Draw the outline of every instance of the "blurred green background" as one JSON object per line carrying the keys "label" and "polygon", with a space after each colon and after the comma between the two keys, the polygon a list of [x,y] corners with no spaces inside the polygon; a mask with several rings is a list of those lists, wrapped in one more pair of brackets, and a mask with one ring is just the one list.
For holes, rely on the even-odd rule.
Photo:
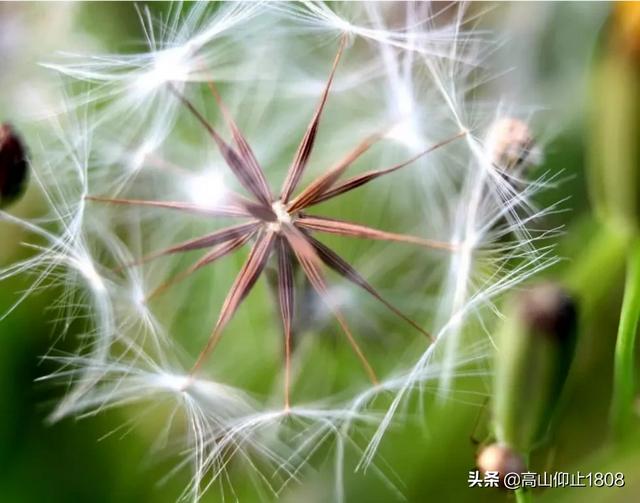
{"label": "blurred green background", "polygon": [[[589,204],[586,175],[594,132],[590,88],[596,59],[602,56],[607,20],[615,4],[538,4],[499,5],[487,13],[488,23],[514,41],[507,51],[516,68],[513,79],[527,77],[532,100],[553,109],[552,132],[545,146],[545,169],[563,172],[563,184],[541,195],[540,205],[570,197],[569,210],[549,217],[546,226],[564,225],[565,234],[557,240],[559,255],[567,258],[545,276],[559,279],[573,278],[585,288],[577,354],[559,410],[556,427],[548,443],[533,454],[532,468],[537,471],[624,471],[627,485],[621,489],[555,489],[534,493],[535,501],[582,501],[631,502],[640,500],[640,435],[618,445],[611,441],[608,424],[613,354],[624,280],[624,258],[613,242],[608,260],[585,272],[581,262],[591,243],[602,231],[603,224],[597,222]],[[62,390],[33,380],[54,369],[40,359],[48,350],[54,337],[49,306],[57,292],[45,292],[28,299],[0,325],[0,502],[174,502],[186,484],[188,472],[182,472],[159,485],[176,460],[148,455],[153,435],[140,426],[124,436],[119,432],[100,439],[130,418],[126,411],[113,411],[84,419],[48,425],[45,419]],[[379,453],[404,484],[399,486],[408,501],[510,501],[514,496],[502,490],[469,488],[466,480],[478,447],[471,438],[487,429],[488,410],[453,397],[444,405],[431,396],[422,423],[392,429]],[[31,79],[46,79],[35,65],[46,56],[51,44],[57,48],[72,47],[87,34],[109,47],[118,48],[122,40],[138,40],[140,31],[133,6],[127,3],[55,4],[1,4],[0,9],[0,119],[16,119]],[[332,501],[330,460],[314,475],[310,475],[302,486],[294,486],[282,496],[285,501]],[[347,502],[395,501],[393,495],[376,476],[346,475]],[[14,228],[0,226],[0,260],[3,265],[25,255],[19,244],[22,237]],[[0,312],[7,311],[30,278],[5,280],[0,286]],[[261,500],[238,466],[231,469],[235,489],[241,502]],[[468,378],[456,383],[463,392],[486,391],[486,380]],[[27,215],[36,196],[30,192],[14,211]],[[220,494],[212,489],[203,500],[220,502]],[[161,4],[152,4],[154,12],[167,8]],[[74,344],[67,339],[59,347]]]}

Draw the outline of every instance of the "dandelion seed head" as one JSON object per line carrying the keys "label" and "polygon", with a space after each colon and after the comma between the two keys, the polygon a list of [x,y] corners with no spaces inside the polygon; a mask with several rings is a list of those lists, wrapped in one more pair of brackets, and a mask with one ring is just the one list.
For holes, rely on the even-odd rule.
{"label": "dandelion seed head", "polygon": [[[93,321],[77,354],[57,358],[62,370],[53,374],[71,387],[54,416],[93,414],[107,408],[167,399],[186,420],[185,463],[195,467],[186,495],[197,501],[213,482],[224,478],[231,453],[245,460],[277,497],[289,480],[295,480],[326,438],[336,443],[336,501],[341,501],[345,451],[363,424],[376,430],[363,450],[360,468],[375,467],[375,455],[393,421],[405,421],[411,400],[431,388],[448,400],[457,376],[476,375],[465,367],[480,364],[490,351],[492,320],[499,316],[498,297],[556,261],[553,251],[544,241],[553,231],[533,232],[530,224],[556,209],[535,207],[535,193],[553,183],[554,174],[513,184],[494,166],[499,153],[513,160],[533,137],[525,119],[496,127],[507,114],[491,96],[490,42],[465,19],[464,6],[453,6],[446,22],[428,4],[266,4],[225,4],[210,10],[205,3],[173,7],[168,17],[154,20],[147,8],[140,11],[149,50],[129,55],[78,56],[49,67],[88,86],[89,91],[73,98],[65,111],[73,113],[99,104],[86,129],[67,131],[64,153],[51,159],[51,170],[73,174],[64,181],[42,180],[51,214],[46,225],[1,215],[47,241],[35,258],[0,271],[0,280],[34,267],[65,285],[66,297],[60,301],[70,324],[78,287]],[[207,360],[254,284],[276,267],[273,294],[285,348],[283,362],[270,380],[286,382],[284,407],[274,406],[275,396],[254,396],[247,390],[232,386],[243,365],[216,366]],[[315,401],[294,401],[296,386],[314,388],[307,373],[330,320],[341,332],[372,383],[349,383],[334,396],[318,396]],[[356,315],[374,330],[380,327],[376,310],[361,316],[364,305],[353,291],[359,288],[410,325],[384,330],[386,366],[377,374],[367,360],[367,333],[351,333],[348,324]],[[295,66],[285,53],[292,34],[318,35],[339,45],[333,66],[323,51],[304,53],[314,71],[263,72],[265,66]],[[207,148],[217,148],[225,163],[194,171],[200,151],[175,132],[182,127],[183,115],[202,126]],[[229,288],[214,327],[210,326],[211,305],[199,302],[203,292],[217,294],[233,267],[212,263],[246,248],[248,257]],[[197,356],[179,349],[174,324],[211,335],[192,368],[182,364]],[[352,256],[341,257],[316,234],[371,242],[371,252],[345,246]],[[313,119],[301,126],[295,158],[282,161],[301,110]],[[246,345],[255,327],[246,318],[233,320],[242,328],[224,344]],[[207,224],[232,219],[228,227],[184,237],[198,216]],[[321,203],[345,195],[341,218],[323,217]],[[295,320],[293,291],[312,297],[303,319]],[[216,274],[205,288],[194,277],[205,267]],[[305,354],[292,327],[300,321],[309,348]],[[325,171],[306,186],[307,163]],[[170,287],[179,281],[193,282],[186,297]],[[287,164],[283,189],[271,185]],[[335,151],[362,133],[342,158]],[[276,41],[259,53],[254,48],[267,37]],[[253,302],[257,317],[268,316],[262,302]],[[272,467],[277,477],[261,476],[263,466]],[[385,298],[389,290],[401,301],[398,307]],[[405,306],[420,316],[418,321],[404,314]],[[380,228],[365,220],[380,215]],[[202,93],[217,113],[209,115]],[[487,95],[478,99],[475,90],[482,85]],[[403,168],[403,178],[392,181],[393,173]],[[318,85],[320,70],[331,76]],[[357,188],[362,199],[346,199]],[[265,373],[273,363],[265,353]],[[529,148],[527,163],[538,159]],[[197,251],[203,254],[182,268]],[[102,149],[90,150],[92,138]]]}
{"label": "dandelion seed head", "polygon": [[292,224],[292,217],[281,200],[273,202],[272,207],[275,213],[279,225],[286,224]]}

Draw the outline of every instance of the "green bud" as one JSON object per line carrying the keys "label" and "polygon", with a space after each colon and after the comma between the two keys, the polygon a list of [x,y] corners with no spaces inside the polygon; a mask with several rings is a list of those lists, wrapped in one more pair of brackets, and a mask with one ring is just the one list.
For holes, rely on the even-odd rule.
{"label": "green bud", "polygon": [[573,300],[560,286],[552,283],[545,283],[533,287],[515,297],[508,307],[505,320],[497,338],[498,348],[495,372],[494,426],[497,440],[523,454],[529,453],[543,438],[547,431],[565,381],[574,352],[576,328],[576,309]]}

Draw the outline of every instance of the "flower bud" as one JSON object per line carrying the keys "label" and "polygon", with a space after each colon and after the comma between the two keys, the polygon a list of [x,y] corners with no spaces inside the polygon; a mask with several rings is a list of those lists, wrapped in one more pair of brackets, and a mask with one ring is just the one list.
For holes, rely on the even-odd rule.
{"label": "flower bud", "polygon": [[505,173],[514,174],[520,174],[530,166],[540,162],[541,155],[540,150],[537,146],[529,127],[525,122],[515,118],[504,117],[494,121],[487,134],[485,146],[487,156],[493,164]]}
{"label": "flower bud", "polygon": [[28,172],[28,165],[24,145],[19,137],[7,123],[0,126],[0,208],[4,207],[17,199],[23,193],[26,183]]}
{"label": "flower bud", "polygon": [[551,282],[535,286],[519,295],[513,300],[506,313],[506,318],[497,339],[499,344],[495,372],[495,388],[494,413],[495,431],[498,441],[524,454],[530,452],[543,438],[547,431],[567,375],[574,351],[575,342],[576,308],[572,298],[559,286]]}
{"label": "flower bud", "polygon": [[503,482],[504,478],[507,473],[516,473],[521,474],[526,471],[526,467],[523,457],[508,446],[500,443],[495,443],[482,448],[476,459],[476,466],[482,473],[493,472],[497,472],[501,485]]}

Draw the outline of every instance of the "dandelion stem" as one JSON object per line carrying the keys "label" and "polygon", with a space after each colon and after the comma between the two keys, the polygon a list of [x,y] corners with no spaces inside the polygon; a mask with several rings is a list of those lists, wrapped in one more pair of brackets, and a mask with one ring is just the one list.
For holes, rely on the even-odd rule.
{"label": "dandelion stem", "polygon": [[611,416],[614,432],[618,435],[625,433],[629,426],[633,412],[634,384],[634,368],[635,346],[638,324],[640,317],[640,238],[636,238],[632,245],[628,256],[626,281],[615,352],[613,394],[611,409]]}
{"label": "dandelion stem", "polygon": [[516,503],[531,503],[532,500],[531,495],[531,491],[522,489],[518,489],[515,491],[515,495]]}

